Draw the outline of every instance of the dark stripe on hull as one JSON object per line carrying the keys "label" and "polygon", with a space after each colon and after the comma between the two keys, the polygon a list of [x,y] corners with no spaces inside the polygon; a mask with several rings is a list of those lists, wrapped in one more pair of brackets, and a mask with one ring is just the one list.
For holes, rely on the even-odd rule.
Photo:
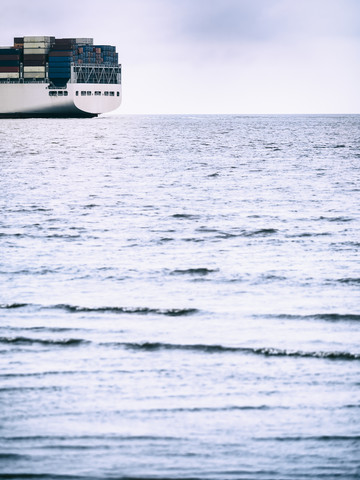
{"label": "dark stripe on hull", "polygon": [[10,119],[33,118],[91,118],[96,117],[100,114],[95,114],[84,112],[79,110],[76,112],[57,112],[59,113],[53,112],[25,112],[9,113],[3,114],[5,113],[0,113],[0,119]]}
{"label": "dark stripe on hull", "polygon": [[96,113],[92,113],[84,111],[76,107],[74,103],[68,103],[64,105],[48,106],[38,107],[32,111],[30,110],[25,111],[9,112],[5,113],[0,111],[0,118],[91,118],[99,115]]}

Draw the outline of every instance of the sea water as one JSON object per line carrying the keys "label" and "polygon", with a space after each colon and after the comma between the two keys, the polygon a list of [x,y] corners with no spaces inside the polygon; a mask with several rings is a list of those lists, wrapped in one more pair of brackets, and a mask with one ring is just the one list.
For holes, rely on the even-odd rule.
{"label": "sea water", "polygon": [[360,475],[360,287],[359,259],[360,241],[360,116],[125,116],[90,119],[60,119],[0,120],[0,479],[257,479],[261,480],[358,479]]}

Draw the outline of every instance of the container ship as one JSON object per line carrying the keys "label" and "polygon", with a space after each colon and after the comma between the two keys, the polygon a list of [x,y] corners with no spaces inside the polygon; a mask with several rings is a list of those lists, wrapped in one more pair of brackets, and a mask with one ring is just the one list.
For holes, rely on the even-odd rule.
{"label": "container ship", "polygon": [[121,84],[121,68],[115,46],[107,45],[94,45],[92,38],[58,38],[47,36],[26,36],[15,37],[13,46],[5,47],[0,47],[0,118],[53,117],[94,117],[114,110],[120,106],[122,97]]}

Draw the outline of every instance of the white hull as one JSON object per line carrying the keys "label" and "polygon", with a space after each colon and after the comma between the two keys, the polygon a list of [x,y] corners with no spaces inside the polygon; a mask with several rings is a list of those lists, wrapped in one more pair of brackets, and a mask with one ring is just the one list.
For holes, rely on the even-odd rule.
{"label": "white hull", "polygon": [[121,84],[77,83],[68,83],[66,88],[50,88],[48,83],[15,83],[0,83],[0,117],[14,118],[25,117],[91,117],[110,112],[116,109],[120,106],[122,97]]}

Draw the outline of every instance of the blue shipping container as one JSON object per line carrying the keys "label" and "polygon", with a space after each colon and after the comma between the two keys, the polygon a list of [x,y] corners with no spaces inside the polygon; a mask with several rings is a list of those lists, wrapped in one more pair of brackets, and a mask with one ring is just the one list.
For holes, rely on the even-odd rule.
{"label": "blue shipping container", "polygon": [[49,63],[49,68],[61,68],[63,67],[70,68],[71,62],[57,62],[55,63]]}
{"label": "blue shipping container", "polygon": [[71,62],[73,57],[49,57],[49,64],[54,64],[59,63],[66,62],[70,63]]}
{"label": "blue shipping container", "polygon": [[19,60],[0,60],[0,67],[18,67],[19,65]]}
{"label": "blue shipping container", "polygon": [[50,74],[49,72],[49,78],[64,78],[62,79],[68,78],[66,79],[70,78],[70,74],[68,73],[57,73],[53,74],[55,73]]}
{"label": "blue shipping container", "polygon": [[19,55],[22,51],[19,50],[21,49],[10,48],[6,48],[2,49],[1,47],[0,51],[0,55]]}
{"label": "blue shipping container", "polygon": [[56,72],[70,72],[71,70],[66,65],[65,67],[53,68],[49,68],[49,72],[51,73]]}
{"label": "blue shipping container", "polygon": [[59,72],[64,73],[64,72],[66,73],[70,73],[70,68],[66,67],[62,68],[52,68],[50,69],[49,67],[49,73],[55,73]]}

